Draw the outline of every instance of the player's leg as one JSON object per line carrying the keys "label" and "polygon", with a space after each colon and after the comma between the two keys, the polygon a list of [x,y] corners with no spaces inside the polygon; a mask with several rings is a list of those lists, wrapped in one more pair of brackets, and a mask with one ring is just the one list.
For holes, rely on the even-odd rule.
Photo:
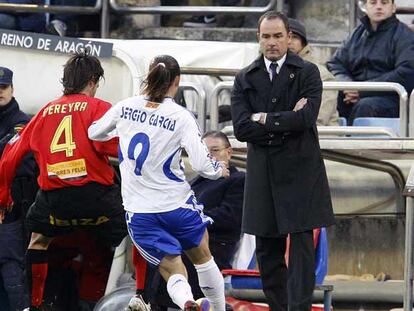
{"label": "player's leg", "polygon": [[213,221],[208,217],[202,213],[202,207],[198,204],[193,196],[187,202],[185,206],[174,211],[173,217],[165,218],[163,225],[168,227],[173,236],[177,238],[188,257],[195,267],[198,275],[200,288],[210,303],[214,311],[225,311],[224,281],[219,269],[211,255],[208,244],[207,226]]}
{"label": "player's leg", "polygon": [[214,311],[225,311],[224,281],[219,269],[212,256],[211,255],[208,245],[208,234],[206,229],[200,243],[198,246],[187,250],[185,252],[195,267],[197,272],[200,288],[210,303]]}
{"label": "player's leg", "polygon": [[31,239],[26,255],[26,271],[30,293],[31,293],[31,307],[38,307],[42,304],[45,284],[48,270],[47,249],[53,239],[45,236],[39,233],[32,233]]}
{"label": "player's leg", "polygon": [[136,293],[130,300],[128,306],[128,311],[145,311],[150,310],[149,301],[148,297],[146,297],[145,292],[145,284],[147,276],[147,263],[134,246],[133,245],[132,254],[132,261],[135,268],[136,289]]}
{"label": "player's leg", "polygon": [[190,286],[187,279],[187,273],[180,256],[182,252],[181,246],[178,240],[166,230],[165,222],[171,224],[176,220],[175,211],[161,213],[127,213],[126,218],[129,233],[135,245],[142,256],[149,264],[159,267],[160,273],[167,283],[167,290],[173,302],[183,310],[198,310],[198,306],[194,301]]}
{"label": "player's leg", "polygon": [[159,266],[159,270],[161,275],[167,283],[167,291],[173,302],[183,310],[194,311],[199,309],[198,305],[195,303],[190,284],[188,282],[188,278],[186,269],[182,261],[181,256],[175,255],[176,256],[166,255],[162,260]]}
{"label": "player's leg", "polygon": [[51,208],[49,203],[50,198],[48,192],[40,191],[37,196],[34,204],[30,207],[26,217],[26,228],[28,232],[32,232],[31,239],[26,254],[26,275],[28,283],[29,292],[31,296],[31,307],[39,307],[42,303],[46,278],[48,270],[47,249],[52,240],[55,233],[50,217],[51,213],[50,212]]}

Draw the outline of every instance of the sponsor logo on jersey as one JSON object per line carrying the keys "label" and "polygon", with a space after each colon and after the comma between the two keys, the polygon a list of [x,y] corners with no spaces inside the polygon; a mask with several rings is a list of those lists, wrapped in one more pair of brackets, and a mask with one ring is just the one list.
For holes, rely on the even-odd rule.
{"label": "sponsor logo on jersey", "polygon": [[101,224],[109,221],[109,218],[105,216],[100,216],[96,218],[91,218],[71,219],[59,219],[53,216],[54,215],[49,215],[49,220],[52,225],[65,227],[66,226],[97,226]]}
{"label": "sponsor logo on jersey", "polygon": [[87,175],[86,164],[85,159],[78,159],[76,160],[61,162],[54,164],[47,164],[47,168],[48,176],[52,178],[56,177],[63,180],[68,179],[72,179],[82,177]]}
{"label": "sponsor logo on jersey", "polygon": [[145,106],[147,108],[151,108],[155,109],[159,107],[159,104],[154,102],[147,102]]}

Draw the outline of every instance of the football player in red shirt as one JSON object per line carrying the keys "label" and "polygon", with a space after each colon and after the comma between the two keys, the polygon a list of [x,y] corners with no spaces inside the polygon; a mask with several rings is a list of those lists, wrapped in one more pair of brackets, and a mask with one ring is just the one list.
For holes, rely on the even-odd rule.
{"label": "football player in red shirt", "polygon": [[39,111],[26,127],[9,142],[0,161],[0,207],[11,209],[12,205],[10,187],[17,168],[24,155],[32,150],[40,171],[38,181],[40,189],[35,202],[28,211],[26,219],[26,227],[32,234],[26,257],[28,278],[31,285],[31,310],[40,310],[43,297],[44,285],[48,269],[46,253],[48,246],[55,236],[66,234],[78,229],[90,230],[104,243],[111,246],[117,246],[127,234],[123,207],[119,187],[113,183],[114,173],[107,156],[117,156],[118,141],[114,139],[105,143],[95,142],[88,139],[88,127],[111,107],[109,103],[94,97],[104,72],[98,59],[85,52],[74,54],[65,64],[62,82],[64,89],[63,96],[49,103]]}

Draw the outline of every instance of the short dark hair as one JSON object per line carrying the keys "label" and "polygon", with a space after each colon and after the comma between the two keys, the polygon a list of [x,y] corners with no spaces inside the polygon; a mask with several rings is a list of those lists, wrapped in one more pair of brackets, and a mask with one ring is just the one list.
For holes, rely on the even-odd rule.
{"label": "short dark hair", "polygon": [[280,19],[284,24],[287,32],[291,31],[290,30],[289,26],[289,22],[288,17],[281,12],[279,12],[272,10],[274,11],[268,11],[262,15],[260,17],[258,21],[258,33],[260,33],[260,27],[263,20],[266,19],[270,20],[275,19]]}
{"label": "short dark hair", "polygon": [[207,131],[202,137],[202,139],[209,137],[215,138],[219,138],[220,139],[225,143],[225,147],[231,147],[230,141],[229,140],[227,136],[227,135],[220,131]]}
{"label": "short dark hair", "polygon": [[75,54],[68,60],[64,66],[63,78],[62,78],[61,82],[64,88],[63,92],[65,95],[74,94],[80,93],[87,85],[91,81],[97,83],[104,75],[104,71],[98,58],[95,57],[89,54],[88,50],[83,50]]}
{"label": "short dark hair", "polygon": [[161,55],[155,57],[151,63],[149,67],[149,72],[146,78],[143,82],[143,94],[147,95],[150,101],[159,102],[163,101],[168,90],[171,85],[176,77],[180,75],[180,67],[176,59],[169,55]]}

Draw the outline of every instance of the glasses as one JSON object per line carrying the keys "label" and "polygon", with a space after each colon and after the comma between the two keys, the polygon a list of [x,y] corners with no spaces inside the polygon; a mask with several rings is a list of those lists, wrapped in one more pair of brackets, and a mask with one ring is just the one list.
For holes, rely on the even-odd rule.
{"label": "glasses", "polygon": [[221,148],[215,147],[211,148],[208,148],[208,149],[211,155],[212,154],[216,154],[223,150],[230,148],[228,147],[223,147]]}

